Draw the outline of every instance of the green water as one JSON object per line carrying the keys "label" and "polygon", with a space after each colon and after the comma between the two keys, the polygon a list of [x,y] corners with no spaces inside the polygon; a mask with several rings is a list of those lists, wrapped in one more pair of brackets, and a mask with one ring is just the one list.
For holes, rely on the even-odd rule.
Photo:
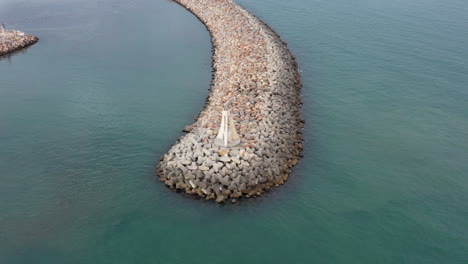
{"label": "green water", "polygon": [[0,21],[40,37],[40,42],[22,53],[0,59],[0,263],[383,263],[468,263],[468,2],[459,0],[352,1],[340,0],[239,0],[241,4],[273,27],[289,45],[299,62],[303,79],[303,115],[306,120],[304,157],[286,185],[259,198],[224,206],[192,199],[173,192],[154,180],[154,168],[159,158],[181,134],[180,129],[190,122],[202,107],[211,78],[211,49],[208,33],[196,18],[171,1],[151,0],[0,0]]}

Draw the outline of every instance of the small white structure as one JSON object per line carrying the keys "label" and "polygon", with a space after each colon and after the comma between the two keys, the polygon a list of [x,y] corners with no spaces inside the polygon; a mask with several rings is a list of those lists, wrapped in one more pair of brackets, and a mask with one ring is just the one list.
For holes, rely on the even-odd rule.
{"label": "small white structure", "polygon": [[239,136],[236,131],[235,127],[234,122],[228,110],[223,110],[222,112],[221,125],[217,136],[215,139],[214,143],[219,146],[224,147],[232,147],[236,146],[241,143],[239,142],[241,141]]}
{"label": "small white structure", "polygon": [[5,24],[1,24],[1,28],[0,33],[6,33],[6,29],[4,25]]}

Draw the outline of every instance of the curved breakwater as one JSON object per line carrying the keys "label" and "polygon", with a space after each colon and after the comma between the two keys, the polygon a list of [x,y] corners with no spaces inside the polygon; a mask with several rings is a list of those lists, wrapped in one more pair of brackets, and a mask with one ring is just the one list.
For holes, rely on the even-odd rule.
{"label": "curved breakwater", "polygon": [[[302,149],[302,132],[303,122],[300,116],[300,78],[295,60],[285,44],[273,30],[264,23],[231,0],[175,0],[181,5],[193,13],[204,23],[211,35],[213,46],[213,79],[209,96],[195,123],[186,129],[189,133],[179,139],[161,160],[156,169],[161,181],[171,188],[180,190],[220,202],[230,198],[233,202],[241,196],[256,196],[275,185],[283,184],[287,179],[292,167],[297,163]],[[221,122],[221,112],[228,107],[241,140],[238,146],[226,148],[213,144]]]}

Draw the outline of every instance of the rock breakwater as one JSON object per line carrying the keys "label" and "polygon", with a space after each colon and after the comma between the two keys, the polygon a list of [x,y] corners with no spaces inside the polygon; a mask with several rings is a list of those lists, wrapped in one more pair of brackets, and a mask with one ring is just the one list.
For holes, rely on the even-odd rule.
{"label": "rock breakwater", "polygon": [[0,56],[10,53],[31,45],[38,42],[38,38],[34,36],[18,31],[14,30],[10,30],[6,31],[0,31]]}
{"label": "rock breakwater", "polygon": [[[302,134],[303,122],[300,116],[300,78],[297,65],[294,58],[278,35],[264,23],[231,0],[174,0],[199,18],[206,26],[212,37],[214,74],[209,96],[203,109],[194,124],[184,129],[190,132],[179,139],[161,160],[157,167],[158,179],[173,189],[181,190],[220,202],[230,199],[234,202],[242,196],[250,197],[259,195],[273,186],[283,184],[287,179],[292,167],[297,164],[302,148]],[[220,125],[222,109],[230,109],[241,141],[239,146],[228,148],[218,147],[214,141]]]}

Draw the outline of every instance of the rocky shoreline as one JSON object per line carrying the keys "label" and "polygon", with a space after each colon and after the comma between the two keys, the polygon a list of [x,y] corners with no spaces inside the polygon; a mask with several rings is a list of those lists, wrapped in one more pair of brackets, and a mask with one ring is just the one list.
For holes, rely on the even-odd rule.
{"label": "rocky shoreline", "polygon": [[38,38],[34,36],[24,33],[20,31],[13,30],[4,31],[0,32],[0,56],[13,52],[34,44],[38,42]]}
{"label": "rocky shoreline", "polygon": [[[294,58],[278,35],[264,23],[231,0],[174,0],[195,15],[204,23],[211,35],[213,47],[213,65],[214,73],[209,96],[203,109],[199,114],[195,123],[184,129],[188,134],[180,138],[162,158],[157,167],[158,178],[170,188],[221,202],[229,199],[233,202],[242,196],[251,197],[259,195],[273,186],[278,186],[286,181],[293,166],[297,164],[303,147],[302,140],[303,121],[300,115],[300,93],[301,85],[297,64]],[[241,139],[240,146],[227,148],[219,147],[213,143],[219,129],[222,109],[230,109]]]}

